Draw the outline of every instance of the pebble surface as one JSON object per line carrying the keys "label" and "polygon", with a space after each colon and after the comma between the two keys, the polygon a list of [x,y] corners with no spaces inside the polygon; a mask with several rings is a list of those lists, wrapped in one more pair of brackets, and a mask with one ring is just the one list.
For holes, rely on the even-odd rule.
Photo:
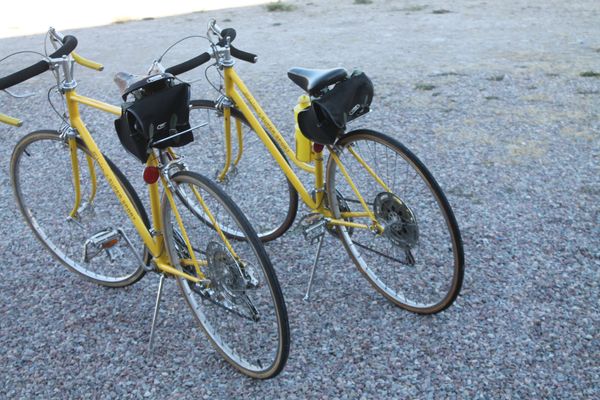
{"label": "pebble surface", "polygon": [[[465,247],[466,271],[462,293],[452,307],[436,316],[420,316],[398,309],[372,290],[333,237],[327,238],[311,303],[302,302],[314,251],[294,228],[267,247],[287,301],[292,338],[289,362],[280,376],[270,381],[254,381],[236,372],[208,345],[171,280],[166,283],[154,353],[146,353],[157,278],[152,274],[129,288],[111,290],[86,283],[56,264],[28,230],[13,201],[8,169],[11,150],[27,130],[60,126],[47,104],[45,94],[52,81],[48,73],[21,85],[17,92],[33,91],[38,95],[21,101],[0,95],[0,111],[26,120],[24,129],[3,126],[0,147],[0,260],[0,398],[258,398],[290,399],[455,398],[598,398],[600,394],[600,78],[581,74],[600,71],[600,8],[596,1],[452,2],[431,1],[419,8],[394,1],[374,0],[371,5],[339,0],[328,2],[294,1],[295,11],[270,13],[262,6],[199,13],[71,31],[78,37],[80,54],[106,64],[103,74],[78,69],[79,92],[116,104],[120,99],[110,76],[122,69],[141,74],[166,46],[186,35],[203,34],[209,17],[238,30],[237,47],[260,54],[258,65],[238,63],[238,70],[278,126],[293,140],[293,107],[300,90],[284,75],[289,66],[361,68],[373,79],[376,93],[371,114],[355,123],[391,134],[415,152],[429,168],[447,194],[460,226]],[[86,110],[84,116],[99,144],[125,172],[142,197],[146,197],[140,165],[120,148],[110,117]],[[0,39],[0,56],[22,49],[42,50],[43,35]],[[201,40],[176,48],[165,61],[168,66],[201,53],[206,47]],[[0,76],[37,61],[31,55],[0,62]],[[215,97],[204,79],[193,86],[194,97]]]}

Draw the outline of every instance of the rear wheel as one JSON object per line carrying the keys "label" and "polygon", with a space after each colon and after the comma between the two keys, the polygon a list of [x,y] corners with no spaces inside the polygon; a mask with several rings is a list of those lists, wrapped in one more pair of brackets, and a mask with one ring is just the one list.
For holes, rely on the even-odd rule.
{"label": "rear wheel", "polygon": [[[285,233],[292,224],[296,216],[298,204],[298,194],[274,159],[239,110],[231,107],[232,167],[224,177],[219,176],[225,164],[225,150],[224,113],[215,107],[215,102],[208,100],[193,100],[191,104],[190,117],[190,125],[207,124],[196,131],[194,142],[177,151],[183,155],[190,168],[211,176],[239,207],[246,216],[262,241],[273,240]],[[237,131],[238,125],[242,136],[242,155],[235,167],[233,166],[239,149]],[[234,232],[228,234],[232,237],[236,237]]]}
{"label": "rear wheel", "polygon": [[[274,377],[283,369],[289,353],[289,331],[286,308],[276,275],[262,244],[247,220],[230,198],[214,183],[201,175],[185,171],[176,173],[170,178],[174,185],[173,199],[185,230],[181,228],[168,198],[163,198],[163,218],[165,238],[173,265],[191,275],[200,278],[194,264],[195,259],[206,281],[197,283],[178,277],[178,284],[195,317],[213,345],[230,364],[249,376],[262,379]],[[208,220],[218,221],[220,229],[238,232],[238,240],[225,240]]]}
{"label": "rear wheel", "polygon": [[[336,143],[335,148],[339,158],[382,230],[336,227],[339,236],[356,265],[374,287],[387,298],[397,305],[417,313],[428,314],[439,312],[451,305],[458,295],[462,284],[464,259],[462,243],[458,226],[448,201],[431,174],[415,155],[394,139],[375,131],[361,130],[347,134]],[[334,216],[341,219],[343,211],[363,212],[364,208],[331,155],[327,165],[328,196]],[[372,225],[371,219],[354,217],[352,221]],[[380,178],[380,182],[374,177],[372,172]],[[372,173],[362,163],[371,167]]]}
{"label": "rear wheel", "polygon": [[[77,158],[80,175],[81,201],[76,212],[71,213],[76,204],[71,156],[68,143],[55,131],[35,131],[23,137],[15,147],[11,160],[11,179],[16,201],[26,221],[37,237],[58,261],[87,280],[104,286],[119,287],[130,285],[143,277],[144,270],[133,251],[143,258],[143,244],[137,232],[95,161],[81,140],[77,139]],[[147,226],[149,222],[143,206],[131,185],[115,165],[107,158],[109,165]],[[128,240],[134,245],[131,249]]]}

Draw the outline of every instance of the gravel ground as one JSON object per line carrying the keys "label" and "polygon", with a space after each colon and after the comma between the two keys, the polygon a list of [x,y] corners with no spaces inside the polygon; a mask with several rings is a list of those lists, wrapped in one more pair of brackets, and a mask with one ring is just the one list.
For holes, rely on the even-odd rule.
{"label": "gravel ground", "polygon": [[[431,170],[448,195],[462,231],[466,258],[466,274],[462,293],[453,307],[436,316],[420,316],[395,308],[369,287],[334,238],[328,238],[312,303],[302,302],[312,252],[296,229],[267,246],[286,297],[293,341],[288,366],[277,379],[257,382],[235,372],[208,345],[190,317],[172,280],[167,283],[154,354],[145,352],[157,280],[153,275],[126,289],[110,290],[87,284],[54,263],[29,232],[13,202],[8,175],[8,162],[13,146],[26,130],[58,126],[43,96],[51,80],[47,74],[22,85],[20,91],[34,90],[38,96],[21,101],[0,96],[0,111],[26,119],[26,129],[2,128],[3,141],[0,147],[0,233],[6,238],[0,245],[3,264],[0,275],[0,398],[365,398],[599,398],[600,386],[600,181],[600,78],[580,76],[583,72],[600,71],[600,7],[596,1],[427,2],[377,1],[367,5],[338,0],[325,3],[300,1],[292,12],[267,12],[263,6],[202,13],[74,31],[83,55],[106,63],[106,73],[79,72],[80,92],[116,103],[119,96],[109,77],[121,68],[140,73],[159,52],[180,37],[203,32],[211,15],[238,30],[237,46],[260,54],[258,65],[239,64],[239,70],[273,119],[291,138],[292,108],[300,91],[284,75],[289,66],[361,68],[371,76],[376,87],[375,112],[358,122],[392,134],[414,151]],[[100,144],[143,194],[140,166],[120,149],[109,117],[90,111],[85,115]],[[0,40],[0,55],[23,49],[40,50],[43,39],[38,35]],[[7,74],[35,59],[32,55],[0,64],[0,74]],[[197,48],[183,46],[172,54],[173,63],[204,51],[200,41]],[[197,83],[194,90],[197,97],[210,93],[205,82]]]}

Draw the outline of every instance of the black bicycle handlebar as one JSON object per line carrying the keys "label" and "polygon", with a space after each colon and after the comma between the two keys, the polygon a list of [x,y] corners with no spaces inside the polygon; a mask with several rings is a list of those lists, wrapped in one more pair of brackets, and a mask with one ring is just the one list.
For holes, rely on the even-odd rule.
{"label": "black bicycle handlebar", "polygon": [[223,28],[220,33],[221,39],[218,43],[219,46],[225,46],[227,43],[227,38],[229,38],[230,51],[232,56],[246,62],[252,63],[256,63],[258,58],[257,55],[237,49],[231,44],[237,36],[236,32],[234,28]]}
{"label": "black bicycle handlebar", "polygon": [[193,69],[209,61],[211,56],[207,51],[198,56],[189,60],[166,69],[165,72],[175,75],[178,75]]}
{"label": "black bicycle handlebar", "polygon": [[231,53],[232,56],[241,60],[244,61],[251,63],[256,63],[258,60],[258,56],[252,53],[246,52],[238,49],[230,45],[230,49]]}
{"label": "black bicycle handlebar", "polygon": [[[231,42],[236,38],[236,31],[232,28],[226,28],[221,31],[221,39],[216,45],[222,46],[226,46],[226,39],[229,38],[231,56],[246,62],[253,63],[257,63],[258,56],[254,54],[240,50],[231,45]],[[210,60],[211,56],[207,51],[189,60],[166,69],[165,72],[170,74],[177,75],[184,73],[200,66]]]}
{"label": "black bicycle handlebar", "polygon": [[[0,79],[0,90],[6,89],[30,79],[48,70],[50,64],[46,61],[40,61],[32,65]],[[59,58],[72,52],[77,46],[77,40],[74,36],[68,35],[64,37],[62,46],[49,56],[49,58]]]}

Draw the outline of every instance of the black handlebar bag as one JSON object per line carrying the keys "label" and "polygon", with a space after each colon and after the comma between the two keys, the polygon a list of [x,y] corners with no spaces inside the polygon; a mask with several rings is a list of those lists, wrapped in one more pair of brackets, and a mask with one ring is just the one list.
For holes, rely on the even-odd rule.
{"label": "black handlebar bag", "polygon": [[186,83],[176,83],[171,74],[159,74],[135,83],[128,88],[123,96],[124,101],[129,94],[133,96],[134,100],[123,104],[121,117],[115,121],[115,127],[120,140],[125,149],[145,164],[153,148],[181,147],[193,141],[193,133],[190,128],[189,119],[190,85]]}
{"label": "black handlebar bag", "polygon": [[334,143],[336,139],[345,133],[347,123],[369,112],[374,92],[372,82],[363,72],[355,71],[350,77],[335,84],[332,88],[316,99],[312,99],[310,107],[298,114],[298,122],[301,132],[308,138],[314,142],[327,145]]}

